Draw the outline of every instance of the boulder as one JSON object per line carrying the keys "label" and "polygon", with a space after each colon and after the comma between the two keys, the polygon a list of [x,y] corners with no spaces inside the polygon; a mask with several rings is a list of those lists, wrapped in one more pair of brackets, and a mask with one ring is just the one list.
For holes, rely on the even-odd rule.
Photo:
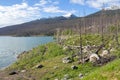
{"label": "boulder", "polygon": [[83,49],[83,53],[88,53],[90,49],[90,45],[86,45],[88,46],[84,46]]}
{"label": "boulder", "polygon": [[36,68],[40,68],[45,67],[41,64],[39,64],[34,67]]}
{"label": "boulder", "polygon": [[109,52],[112,52],[116,50],[113,48],[109,50],[111,51]]}
{"label": "boulder", "polygon": [[15,71],[12,71],[8,74],[11,75],[19,74]]}
{"label": "boulder", "polygon": [[69,80],[70,78],[70,77],[67,73],[66,75],[65,73],[64,78],[60,79],[63,80]]}
{"label": "boulder", "polygon": [[91,54],[89,58],[90,62],[94,63],[95,62],[100,59],[98,55],[94,53],[92,54]]}
{"label": "boulder", "polygon": [[74,69],[78,69],[78,67],[74,65],[73,66],[72,64],[71,69],[76,70]]}
{"label": "boulder", "polygon": [[83,74],[81,72],[78,76],[80,79],[83,78]]}
{"label": "boulder", "polygon": [[72,49],[68,46],[63,46],[63,50],[69,50]]}
{"label": "boulder", "polygon": [[56,69],[59,67],[57,66],[52,67],[55,69]]}
{"label": "boulder", "polygon": [[100,55],[100,56],[105,58],[109,56],[109,51],[107,50],[103,50],[101,54]]}
{"label": "boulder", "polygon": [[57,78],[55,79],[53,80],[60,80]]}
{"label": "boulder", "polygon": [[21,70],[22,73],[26,72],[26,70]]}
{"label": "boulder", "polygon": [[70,77],[67,73],[66,75],[65,73],[64,78],[69,79]]}
{"label": "boulder", "polygon": [[71,57],[66,57],[62,59],[62,62],[65,63],[71,63],[73,61],[69,58]]}

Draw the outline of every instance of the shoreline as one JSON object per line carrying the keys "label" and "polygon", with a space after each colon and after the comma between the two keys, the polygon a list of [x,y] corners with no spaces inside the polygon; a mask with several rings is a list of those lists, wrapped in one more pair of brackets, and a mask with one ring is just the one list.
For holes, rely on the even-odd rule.
{"label": "shoreline", "polygon": [[[19,52],[19,50],[17,50],[17,52],[15,53],[15,55],[12,54],[14,51],[10,52],[11,54],[10,54],[11,56],[15,56],[15,60],[12,63],[10,62],[11,64],[7,65],[8,63],[4,63],[5,65],[7,65],[7,66],[1,65],[0,70],[3,70],[9,67],[10,66],[15,63],[18,59],[19,56],[22,55],[22,54],[30,52],[32,50],[35,48],[41,45],[43,45],[41,42],[39,42],[40,44],[39,44],[31,48],[31,49],[28,50],[23,50],[22,52],[21,51]],[[33,37],[41,37],[42,39],[44,39],[44,37],[48,37],[47,39],[48,39],[48,41],[46,41],[46,43],[43,42],[45,45],[47,43],[53,42],[54,40],[53,36],[33,36]],[[0,36],[3,39],[2,37],[5,37],[6,40],[6,37],[10,38],[9,37],[13,37],[13,36]],[[8,55],[7,57],[9,57],[9,54],[5,54]],[[51,38],[52,38],[52,41],[51,41]],[[5,49],[2,49],[6,51]],[[5,55],[4,53],[2,55]],[[4,66],[3,68],[2,66]],[[11,45],[11,42],[10,45]],[[12,50],[12,49],[9,49]],[[19,49],[22,50],[22,49]],[[7,60],[4,60],[7,61]],[[51,37],[49,38],[49,37]],[[42,37],[43,37],[43,38]],[[46,38],[45,39],[46,39]],[[50,41],[50,42],[49,41]],[[19,43],[19,42],[18,42]],[[9,52],[8,52],[9,53]],[[4,57],[4,56],[3,57]],[[1,58],[2,59],[2,58]],[[11,59],[11,58],[10,58]],[[2,63],[3,64],[3,63]]]}

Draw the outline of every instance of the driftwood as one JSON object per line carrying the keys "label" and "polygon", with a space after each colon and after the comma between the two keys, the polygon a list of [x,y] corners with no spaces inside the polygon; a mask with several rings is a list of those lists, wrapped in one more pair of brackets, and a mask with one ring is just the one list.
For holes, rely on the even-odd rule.
{"label": "driftwood", "polygon": [[98,54],[99,51],[104,47],[105,47],[105,44],[102,44],[95,53]]}
{"label": "driftwood", "polygon": [[[101,44],[97,51],[94,53],[98,54],[99,51],[108,44],[110,40],[107,41]],[[110,47],[110,49],[111,49],[111,48]]]}

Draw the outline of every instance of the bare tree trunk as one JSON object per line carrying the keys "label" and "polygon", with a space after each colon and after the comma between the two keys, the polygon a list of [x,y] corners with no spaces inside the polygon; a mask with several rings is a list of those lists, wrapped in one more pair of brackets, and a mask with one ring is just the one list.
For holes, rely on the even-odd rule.
{"label": "bare tree trunk", "polygon": [[101,24],[102,30],[101,28],[102,32],[101,34],[102,36],[102,44],[104,44],[104,34],[103,27],[104,29],[103,24],[103,11],[102,9],[101,20]]}
{"label": "bare tree trunk", "polygon": [[86,33],[87,35],[86,30],[86,22],[85,18],[86,14],[85,10],[83,10],[84,14],[83,20],[84,32],[86,38]]}
{"label": "bare tree trunk", "polygon": [[57,43],[60,43],[60,29],[58,29],[60,28],[56,29],[56,39]]}
{"label": "bare tree trunk", "polygon": [[116,12],[115,22],[116,20],[115,24],[116,23],[115,27],[116,27],[115,35],[115,39],[117,44],[117,47],[119,47],[119,43],[118,36],[118,31],[119,23],[118,18],[118,14]]}
{"label": "bare tree trunk", "polygon": [[80,53],[79,51],[81,61],[83,62],[83,58],[82,47],[82,28],[80,23],[79,26],[79,32],[80,44]]}
{"label": "bare tree trunk", "polygon": [[80,44],[78,45],[80,45],[79,49],[80,47],[79,53],[78,51],[79,61],[83,62],[83,58],[82,47],[82,32],[81,23],[81,19],[80,22],[77,26],[77,30],[80,30],[78,31],[79,35],[79,40],[80,38],[79,42]]}
{"label": "bare tree trunk", "polygon": [[104,19],[104,3],[103,6],[100,17],[100,19],[101,31],[101,35],[102,39],[101,40],[103,45],[104,43],[104,27],[103,23]]}

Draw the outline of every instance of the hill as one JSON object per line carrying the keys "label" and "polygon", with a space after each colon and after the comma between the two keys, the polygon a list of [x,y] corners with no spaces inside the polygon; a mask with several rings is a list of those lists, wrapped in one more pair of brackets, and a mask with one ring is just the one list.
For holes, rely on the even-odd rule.
{"label": "hill", "polygon": [[[55,34],[56,30],[56,29],[60,28],[61,30],[68,29],[75,29],[76,25],[82,26],[82,27],[84,26],[88,28],[93,27],[93,32],[96,32],[98,26],[99,27],[101,28],[101,25],[102,23],[105,28],[105,25],[109,25],[108,26],[112,24],[116,23],[116,19],[120,20],[120,9],[116,9],[118,10],[104,10],[104,13],[103,11],[99,11],[97,12],[84,17],[77,17],[74,15],[69,16],[71,17],[63,17],[63,16],[52,18],[47,18],[49,19],[44,18],[42,19],[29,22],[17,25],[9,26],[2,28],[0,28],[0,35],[5,35],[20,36],[24,36],[39,35],[51,35]],[[115,17],[116,15],[117,13],[117,17]],[[89,33],[89,30],[88,31]]]}
{"label": "hill", "polygon": [[[54,33],[57,28],[62,28],[62,29],[66,28],[70,28],[74,26],[72,25],[75,25],[76,20],[77,22],[77,17],[74,15],[69,16],[71,17],[63,17],[63,16],[52,18],[42,18],[42,19],[29,22],[17,25],[9,26],[2,28],[0,28],[0,35],[13,35],[22,36],[37,35],[50,35]],[[69,24],[72,23],[74,24]]]}

